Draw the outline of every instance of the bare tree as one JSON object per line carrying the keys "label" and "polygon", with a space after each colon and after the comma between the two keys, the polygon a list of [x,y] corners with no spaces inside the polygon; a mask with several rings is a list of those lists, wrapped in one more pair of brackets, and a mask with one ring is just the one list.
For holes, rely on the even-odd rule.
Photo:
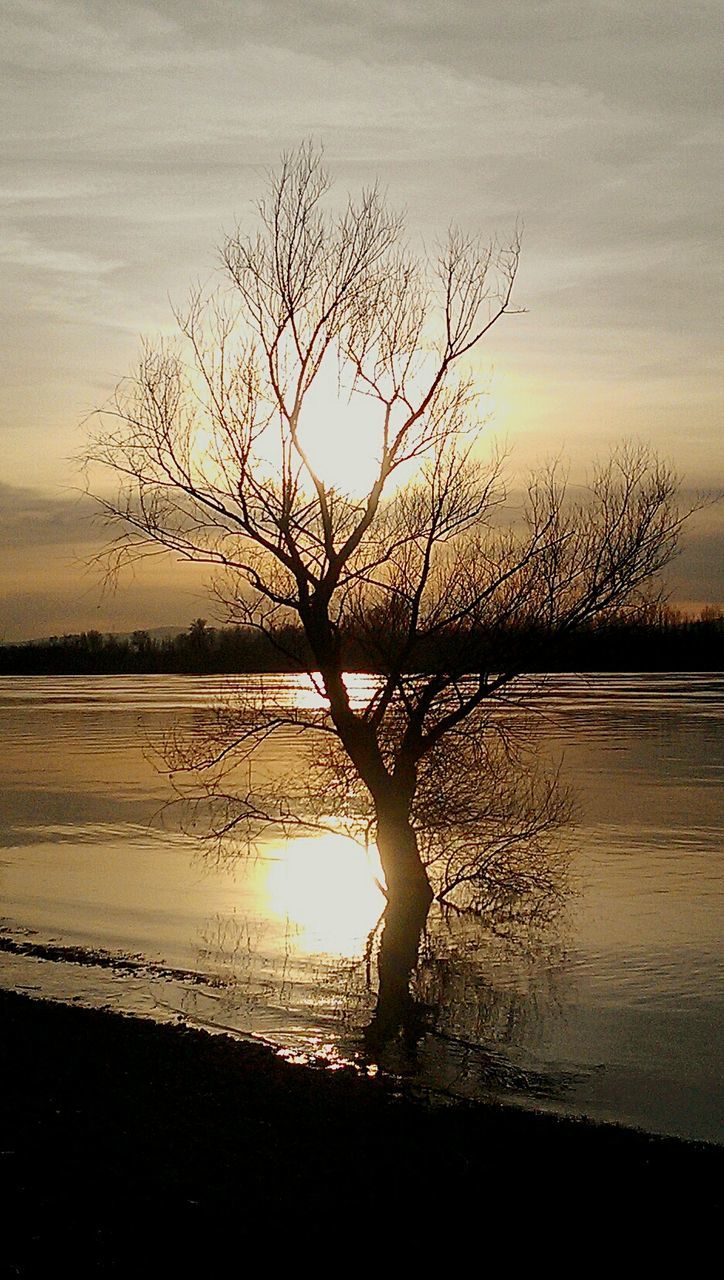
{"label": "bare tree", "polygon": [[[122,530],[110,553],[113,565],[162,549],[215,567],[213,589],[227,621],[256,626],[274,637],[276,624],[295,616],[301,624],[325,707],[304,726],[333,739],[366,798],[390,900],[423,919],[432,894],[418,835],[436,830],[433,797],[444,785],[443,744],[463,744],[476,769],[495,769],[494,753],[481,745],[494,707],[556,638],[614,610],[619,613],[673,556],[681,523],[674,476],[642,447],[625,448],[596,470],[589,488],[576,498],[555,466],[533,475],[522,507],[506,518],[502,464],[479,458],[479,396],[467,360],[493,326],[511,311],[520,244],[484,243],[455,229],[432,257],[415,256],[404,243],[402,218],[388,209],[377,186],[340,208],[328,203],[329,182],[319,153],[307,143],[283,159],[258,207],[258,232],[232,234],[223,245],[223,285],[212,291],[196,289],[179,320],[179,341],[145,346],[136,375],[119,386],[88,455],[109,468],[121,483],[118,495],[101,503]],[[330,478],[308,442],[309,406],[331,366],[350,404],[365,406],[372,476],[364,494]],[[343,645],[353,634],[380,678],[363,704],[354,701],[345,682]],[[247,749],[286,721],[280,714],[229,728],[223,753]],[[454,858],[434,847],[426,858],[459,884],[472,877],[474,860],[461,843]],[[260,818],[249,796],[229,818],[229,826]],[[432,671],[420,659],[431,643],[437,655]],[[335,416],[325,426],[330,439],[345,428]],[[481,633],[505,642],[495,650],[481,645]]]}

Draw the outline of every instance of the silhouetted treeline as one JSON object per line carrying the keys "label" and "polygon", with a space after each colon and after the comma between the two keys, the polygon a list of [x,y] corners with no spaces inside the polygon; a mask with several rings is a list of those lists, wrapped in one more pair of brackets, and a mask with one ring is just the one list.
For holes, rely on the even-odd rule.
{"label": "silhouetted treeline", "polygon": [[[482,631],[466,637],[464,648],[443,635],[420,643],[405,665],[410,669],[432,671],[457,666],[460,671],[501,670],[517,666],[530,671],[612,671],[721,670],[724,615],[715,610],[706,610],[695,620],[666,610],[647,622],[618,619],[554,639],[527,629]],[[212,674],[308,670],[312,659],[301,631],[292,625],[275,629],[271,638],[252,628],[213,628],[197,618],[185,633],[159,639],[142,630],[127,636],[104,635],[95,631],[0,647],[0,674]],[[347,670],[372,671],[383,669],[375,651],[374,632],[363,640],[353,635],[342,637]],[[389,648],[390,636],[385,635],[385,647]]]}
{"label": "silhouetted treeline", "polygon": [[185,633],[159,638],[139,630],[128,636],[107,635],[93,631],[0,647],[0,674],[156,674],[262,672],[308,669],[299,652],[299,634],[294,627],[280,627],[275,633],[275,643],[253,628],[209,628],[203,619],[197,619]]}

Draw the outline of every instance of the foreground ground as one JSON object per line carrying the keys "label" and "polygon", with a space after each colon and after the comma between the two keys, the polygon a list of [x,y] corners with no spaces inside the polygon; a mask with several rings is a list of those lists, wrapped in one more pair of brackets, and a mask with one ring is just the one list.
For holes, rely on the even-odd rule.
{"label": "foreground ground", "polygon": [[303,1270],[329,1270],[328,1242],[343,1225],[355,1254],[365,1245],[383,1249],[390,1229],[400,1247],[420,1241],[443,1246],[449,1264],[463,1241],[482,1257],[496,1241],[516,1253],[527,1233],[547,1228],[560,1237],[590,1218],[603,1238],[627,1222],[644,1233],[703,1240],[714,1228],[724,1149],[492,1106],[431,1107],[398,1094],[393,1084],[287,1065],[264,1047],[195,1031],[0,993],[0,1164],[6,1224],[0,1248],[4,1275],[177,1275],[189,1273],[194,1252],[204,1257],[203,1275],[220,1268],[247,1271],[251,1247],[267,1254],[264,1269],[277,1270],[281,1254],[296,1253]]}

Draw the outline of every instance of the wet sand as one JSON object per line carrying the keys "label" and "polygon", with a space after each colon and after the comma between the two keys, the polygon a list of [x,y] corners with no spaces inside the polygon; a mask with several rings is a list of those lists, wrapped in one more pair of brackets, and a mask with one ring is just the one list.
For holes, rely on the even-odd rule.
{"label": "wet sand", "polygon": [[2,1203],[7,1223],[1,1248],[3,1275],[108,1274],[184,1275],[194,1255],[204,1258],[203,1275],[223,1266],[246,1271],[252,1245],[272,1260],[297,1253],[306,1271],[311,1247],[319,1259],[341,1227],[348,1229],[351,1250],[385,1248],[379,1231],[392,1227],[398,1247],[443,1239],[448,1263],[462,1247],[482,1254],[506,1231],[513,1253],[542,1229],[567,1232],[586,1215],[604,1236],[628,1223],[639,1235],[686,1232],[700,1243],[715,1230],[724,1148],[653,1137],[623,1129],[482,1104],[435,1106],[404,1095],[394,1082],[287,1064],[266,1047],[194,1030],[0,992],[1,1134]]}

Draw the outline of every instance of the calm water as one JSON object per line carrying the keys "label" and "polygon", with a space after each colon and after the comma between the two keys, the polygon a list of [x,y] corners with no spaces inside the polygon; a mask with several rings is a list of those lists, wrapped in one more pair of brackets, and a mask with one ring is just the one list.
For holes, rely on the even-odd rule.
{"label": "calm water", "polygon": [[[484,1096],[635,1124],[647,1129],[721,1141],[720,1051],[724,1001],[720,915],[722,872],[720,844],[723,676],[678,675],[551,677],[541,699],[540,744],[554,756],[565,751],[565,770],[578,798],[578,820],[571,842],[576,892],[555,924],[503,933],[488,923],[431,915],[415,992],[433,1011],[414,1056],[382,1063],[435,1091]],[[11,988],[265,1036],[292,1058],[321,1057],[333,1064],[359,1058],[359,1034],[374,1006],[364,947],[383,905],[365,851],[340,834],[261,842],[247,859],[210,860],[168,806],[168,783],[153,766],[153,749],[175,725],[191,733],[238,681],[197,677],[4,678],[0,684],[0,722],[5,782],[0,818],[0,983]],[[291,706],[314,697],[303,677],[264,677]],[[288,738],[265,748],[259,767],[270,772],[288,770],[296,745]],[[246,690],[259,690],[257,677],[243,680]]]}

